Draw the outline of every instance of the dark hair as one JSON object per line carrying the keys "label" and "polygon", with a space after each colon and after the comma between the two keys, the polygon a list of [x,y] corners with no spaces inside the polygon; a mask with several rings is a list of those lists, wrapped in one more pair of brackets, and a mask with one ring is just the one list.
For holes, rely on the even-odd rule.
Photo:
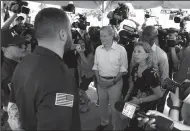
{"label": "dark hair", "polygon": [[38,12],[38,13],[35,18],[34,26],[35,30],[35,35],[37,39],[51,38],[55,37],[56,33],[59,29],[63,28],[67,30],[69,29],[68,27],[69,19],[67,15],[63,10],[55,8],[45,8]]}

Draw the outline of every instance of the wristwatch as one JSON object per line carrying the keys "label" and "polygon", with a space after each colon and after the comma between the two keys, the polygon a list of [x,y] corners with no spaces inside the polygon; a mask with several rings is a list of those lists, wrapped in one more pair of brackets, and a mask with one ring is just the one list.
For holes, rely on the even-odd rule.
{"label": "wristwatch", "polygon": [[180,111],[180,107],[176,106],[172,106],[171,109],[174,109]]}

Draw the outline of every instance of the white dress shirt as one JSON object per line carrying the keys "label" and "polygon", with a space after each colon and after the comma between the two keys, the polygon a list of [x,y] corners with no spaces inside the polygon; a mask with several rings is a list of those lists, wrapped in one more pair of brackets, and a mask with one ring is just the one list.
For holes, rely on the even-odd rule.
{"label": "white dress shirt", "polygon": [[93,70],[97,70],[99,71],[99,75],[105,77],[116,77],[119,72],[127,72],[128,64],[127,53],[125,49],[125,48],[118,44],[114,42],[113,41],[112,47],[108,50],[105,49],[103,45],[98,46],[95,53],[95,58],[94,63]]}

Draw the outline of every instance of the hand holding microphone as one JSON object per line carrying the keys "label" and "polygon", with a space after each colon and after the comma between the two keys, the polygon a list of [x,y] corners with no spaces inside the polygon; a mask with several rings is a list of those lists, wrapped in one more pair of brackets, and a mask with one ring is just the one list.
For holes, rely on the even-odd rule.
{"label": "hand holding microphone", "polygon": [[150,114],[151,113],[145,114],[146,113],[142,112],[139,110],[140,108],[139,106],[132,103],[126,102],[126,103],[123,101],[119,101],[115,103],[115,109],[120,112],[122,113],[122,115],[126,116],[128,118],[132,119],[137,116],[137,117],[141,117],[138,119],[142,118],[140,119],[144,118],[148,118],[148,121],[150,118],[153,125],[151,126],[155,127],[154,126],[158,129],[163,130],[172,130],[174,125],[173,121],[162,115],[161,116],[161,112],[158,116],[158,112],[157,114],[152,114],[154,113]]}

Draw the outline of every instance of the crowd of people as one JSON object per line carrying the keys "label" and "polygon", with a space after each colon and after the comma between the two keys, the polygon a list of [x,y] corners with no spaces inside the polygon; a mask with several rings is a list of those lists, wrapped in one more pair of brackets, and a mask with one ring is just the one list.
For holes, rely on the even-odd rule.
{"label": "crowd of people", "polygon": [[[139,106],[141,111],[152,115],[158,115],[174,121],[174,127],[180,130],[190,130],[190,99],[185,102],[179,98],[180,88],[177,88],[174,93],[170,92],[167,100],[165,91],[162,87],[165,79],[169,77],[179,83],[190,83],[190,48],[189,44],[177,51],[175,47],[169,48],[169,53],[164,51],[160,46],[158,39],[158,30],[153,26],[149,26],[143,25],[141,29],[137,23],[136,24],[140,37],[135,39],[134,44],[130,48],[120,41],[123,38],[118,38],[117,29],[110,25],[101,27],[97,39],[92,39],[87,30],[79,29],[80,36],[77,40],[73,41],[71,30],[72,26],[67,15],[63,10],[55,8],[44,8],[36,14],[34,25],[34,32],[38,43],[33,51],[31,44],[26,44],[26,41],[30,41],[31,37],[27,36],[24,37],[13,33],[10,27],[11,24],[16,25],[22,23],[24,19],[15,13],[6,21],[2,28],[1,39],[1,51],[2,56],[1,78],[2,110],[4,111],[1,126],[8,122],[12,130],[81,130],[80,113],[85,113],[90,111],[90,99],[86,91],[92,81],[97,91],[98,99],[96,104],[99,109],[101,117],[100,123],[95,130],[102,131],[109,125],[109,113],[108,108],[111,107],[112,122],[113,130],[128,130],[132,129],[139,130],[154,130],[157,128],[154,123],[156,119],[138,118],[129,119],[115,109],[115,103],[121,100],[132,103]],[[163,114],[165,104],[169,106],[170,111],[168,116]],[[190,92],[190,84],[188,88],[185,92],[188,97]],[[169,57],[173,63],[169,67]],[[172,70],[172,76],[169,76],[170,67]]]}

